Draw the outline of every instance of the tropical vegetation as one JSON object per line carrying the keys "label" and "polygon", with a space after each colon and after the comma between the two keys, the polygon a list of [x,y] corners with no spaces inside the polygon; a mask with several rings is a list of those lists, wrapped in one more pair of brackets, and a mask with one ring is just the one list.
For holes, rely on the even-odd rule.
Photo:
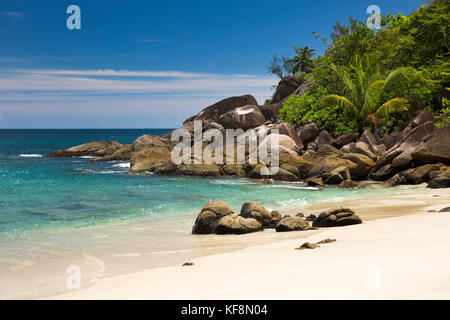
{"label": "tropical vegetation", "polygon": [[322,38],[327,48],[323,55],[313,58],[315,51],[307,47],[294,47],[295,56],[291,58],[274,59],[268,67],[268,71],[279,76],[295,75],[312,80],[310,91],[302,96],[292,96],[284,102],[279,118],[292,123],[302,123],[310,120],[316,122],[320,127],[335,135],[348,131],[361,132],[368,127],[382,134],[397,130],[418,110],[424,109],[430,111],[437,117],[442,115],[446,107],[442,95],[450,85],[450,29],[449,25],[450,5],[449,0],[431,0],[407,16],[400,14],[382,16],[382,29],[377,31],[370,30],[365,23],[350,17],[348,26],[337,22],[329,40],[315,33],[316,38]]}

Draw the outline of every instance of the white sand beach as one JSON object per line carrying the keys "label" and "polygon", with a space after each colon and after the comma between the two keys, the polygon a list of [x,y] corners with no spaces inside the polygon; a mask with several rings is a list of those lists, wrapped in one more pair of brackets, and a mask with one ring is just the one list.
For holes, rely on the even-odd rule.
{"label": "white sand beach", "polygon": [[[436,212],[450,205],[450,192],[447,188],[380,199],[373,198],[349,203],[343,202],[323,203],[324,207],[350,206],[364,219],[364,224],[337,228],[324,228],[317,231],[296,232],[298,239],[288,239],[262,245],[251,246],[237,251],[217,254],[194,259],[193,266],[177,266],[151,269],[127,275],[101,279],[93,286],[57,296],[50,299],[450,299],[450,212]],[[306,242],[317,242],[328,238],[336,239],[336,242],[321,245],[317,249],[293,250]],[[398,217],[399,211],[407,215]]]}

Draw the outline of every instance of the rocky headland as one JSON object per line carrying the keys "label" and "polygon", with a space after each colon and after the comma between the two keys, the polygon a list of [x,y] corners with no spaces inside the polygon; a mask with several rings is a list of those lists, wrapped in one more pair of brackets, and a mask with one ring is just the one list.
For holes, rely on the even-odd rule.
{"label": "rocky headland", "polygon": [[[223,164],[200,162],[192,155],[192,163],[174,164],[171,158],[171,151],[176,143],[171,140],[171,131],[162,136],[144,135],[138,138],[130,145],[117,142],[95,141],[48,154],[47,157],[69,157],[92,156],[91,161],[130,161],[130,173],[138,174],[148,172],[163,175],[181,175],[214,177],[225,176],[235,176],[256,179],[270,179],[284,181],[304,181],[308,186],[338,185],[344,188],[354,188],[359,186],[358,181],[369,180],[383,181],[387,187],[403,184],[417,184],[426,183],[429,188],[444,188],[450,186],[450,128],[446,126],[438,129],[430,112],[426,111],[418,111],[402,130],[394,132],[386,136],[378,136],[369,130],[365,130],[361,135],[349,132],[336,137],[324,130],[320,131],[318,126],[311,121],[300,124],[292,125],[276,118],[283,102],[293,94],[303,95],[307,90],[309,82],[293,75],[280,80],[271,105],[260,106],[252,95],[247,95],[227,98],[205,108],[195,115],[185,120],[181,128],[189,132],[194,133],[194,121],[201,121],[203,133],[212,128],[223,132],[227,129],[254,129],[256,133],[264,129],[270,136],[273,130],[277,130],[279,142],[279,169],[275,175],[262,175],[260,170],[266,166],[262,163],[250,163],[248,159],[249,153],[247,149],[244,163],[236,162],[236,152],[232,161],[227,161],[230,155],[224,152]],[[207,148],[208,143],[203,143],[202,148]],[[222,149],[228,148],[225,141]],[[238,143],[236,137],[233,144]]]}

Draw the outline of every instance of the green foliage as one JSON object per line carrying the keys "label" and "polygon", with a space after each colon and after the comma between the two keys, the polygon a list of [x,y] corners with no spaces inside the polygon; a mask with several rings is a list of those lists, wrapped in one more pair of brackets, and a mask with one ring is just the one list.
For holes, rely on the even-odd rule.
{"label": "green foliage", "polygon": [[[429,110],[436,114],[448,111],[448,106],[439,111],[440,106],[434,102],[434,96],[444,88],[450,86],[450,31],[449,22],[450,0],[432,0],[407,16],[401,14],[382,16],[382,29],[375,32],[367,28],[366,24],[350,18],[348,26],[338,23],[334,26],[330,41],[315,33],[315,38],[322,38],[327,46],[325,54],[314,59],[313,70],[307,77],[312,79],[311,93],[304,97],[291,99],[285,103],[280,116],[290,122],[304,121],[308,119],[316,122],[320,128],[336,133],[341,130],[343,119],[350,121],[347,126],[360,132],[363,128],[365,117],[371,114],[379,115],[379,133],[388,133],[397,129],[418,110],[423,109]],[[328,94],[328,102],[334,100],[336,104],[323,104],[320,100]],[[371,67],[361,59],[357,62],[358,57],[370,57]],[[332,121],[337,121],[336,125],[331,125]],[[337,116],[341,111],[341,118]],[[285,60],[292,61],[296,58]]]}
{"label": "green foliage", "polygon": [[436,127],[440,128],[445,126],[449,126],[450,124],[450,102],[448,99],[444,98],[442,100],[443,108],[434,115],[437,120],[436,123]]}
{"label": "green foliage", "polygon": [[310,50],[308,46],[302,47],[300,47],[294,46],[294,49],[297,55],[293,58],[288,60],[288,63],[290,63],[292,68],[292,72],[295,74],[303,72],[307,72],[313,68],[314,66],[314,62],[312,58],[312,57],[315,53],[316,50],[311,49]]}
{"label": "green foliage", "polygon": [[283,103],[283,107],[280,111],[279,118],[290,123],[296,123],[303,124],[309,121],[313,121],[323,130],[329,131],[332,135],[337,136],[346,132],[358,132],[358,124],[356,120],[351,118],[349,114],[344,111],[340,106],[324,106],[321,101],[323,96],[328,92],[323,88],[319,88],[313,93],[306,92],[302,97],[294,95],[289,98]]}
{"label": "green foliage", "polygon": [[[398,86],[408,81],[406,68],[398,68],[390,72],[386,77],[381,74],[377,66],[369,55],[362,57],[356,54],[349,64],[350,70],[340,69],[334,65],[331,65],[332,70],[336,72],[343,84],[345,89],[343,95],[333,94],[326,95],[323,99],[324,104],[340,105],[348,112],[354,116],[362,124],[370,114],[380,118],[384,118],[395,112],[400,112],[409,110],[410,106],[408,100],[402,97],[395,97],[385,102],[383,98],[388,91],[397,91]],[[377,120],[373,116],[375,124],[377,124]]]}

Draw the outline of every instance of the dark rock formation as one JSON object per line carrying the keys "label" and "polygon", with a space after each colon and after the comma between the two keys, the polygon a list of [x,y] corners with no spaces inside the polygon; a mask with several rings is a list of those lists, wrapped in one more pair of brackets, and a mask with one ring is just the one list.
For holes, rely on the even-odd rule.
{"label": "dark rock formation", "polygon": [[354,188],[358,188],[359,186],[359,184],[355,182],[350,179],[348,179],[344,181],[339,184],[340,189],[341,188],[345,188],[349,189]]}
{"label": "dark rock formation", "polygon": [[296,249],[296,250],[313,249],[320,247],[318,244],[311,243],[307,242],[303,243],[300,247],[294,249]]}
{"label": "dark rock formation", "polygon": [[212,105],[207,107],[200,112],[196,115],[192,117],[185,120],[185,123],[190,121],[197,120],[212,120],[218,122],[220,116],[233,109],[247,105],[258,105],[256,99],[251,95],[247,94],[247,95],[232,97],[224,99]]}
{"label": "dark rock formation", "polygon": [[352,142],[356,142],[357,138],[357,135],[353,133],[345,133],[333,140],[332,145],[338,149],[342,148],[343,146],[348,144]]}
{"label": "dark rock formation", "polygon": [[306,178],[305,182],[308,186],[315,187],[322,187],[323,185],[323,181],[321,177],[311,177],[307,179]]}
{"label": "dark rock formation", "polygon": [[253,218],[259,222],[264,226],[265,226],[271,223],[273,218],[272,214],[259,203],[260,202],[254,201],[248,201],[250,202],[245,202],[242,207],[240,213],[241,216],[245,218]]}
{"label": "dark rock formation", "polygon": [[296,132],[296,131],[293,126],[281,120],[270,126],[271,131],[272,130],[278,130],[280,134],[289,136],[296,144],[299,149],[303,149],[304,147],[303,142],[299,137]]}
{"label": "dark rock formation", "polygon": [[250,128],[254,128],[259,126],[265,123],[266,119],[257,106],[253,105],[248,105],[236,108],[227,112],[220,116],[218,123],[222,125],[225,129],[241,129],[246,130]]}
{"label": "dark rock formation", "polygon": [[363,223],[362,221],[352,210],[344,208],[339,209],[334,209],[321,213],[313,223],[313,227],[333,227],[350,225]]}
{"label": "dark rock formation", "polygon": [[277,103],[282,101],[290,95],[293,94],[296,89],[302,84],[304,80],[303,81],[300,77],[294,76],[288,76],[281,79],[274,94],[272,99],[272,103]]}
{"label": "dark rock formation", "polygon": [[332,136],[326,130],[322,130],[319,134],[317,138],[316,142],[319,148],[325,145],[329,145],[331,146],[334,140]]}
{"label": "dark rock formation", "polygon": [[412,158],[416,161],[423,164],[441,162],[445,164],[450,165],[450,127],[444,127],[437,130],[433,137],[415,150],[411,154]]}
{"label": "dark rock formation", "polygon": [[302,142],[306,144],[315,140],[319,134],[319,129],[315,123],[310,123],[300,127],[297,129],[297,133],[298,137],[302,140]]}
{"label": "dark rock formation", "polygon": [[102,157],[106,156],[111,155],[115,152],[123,147],[123,145],[115,141],[106,142],[104,141],[96,141],[76,146],[63,150],[51,153],[45,156],[48,157],[78,157],[87,156]]}
{"label": "dark rock formation", "polygon": [[204,205],[197,217],[194,225],[192,231],[193,234],[205,234],[216,233],[216,229],[219,221],[222,217],[233,214],[232,210],[226,202],[222,201],[213,201],[208,203]]}
{"label": "dark rock formation", "polygon": [[400,172],[399,175],[408,184],[420,184],[429,180],[432,173],[433,172],[439,172],[441,171],[443,166],[440,164],[427,164],[429,165],[424,165],[419,167],[413,168]]}
{"label": "dark rock formation", "polygon": [[256,219],[250,218],[245,218],[239,215],[234,214],[230,214],[225,216],[218,221],[216,229],[216,234],[244,234],[263,230],[263,226]]}
{"label": "dark rock formation", "polygon": [[426,186],[429,188],[446,188],[450,187],[450,169],[447,169],[441,173],[436,177],[432,178],[428,185]]}
{"label": "dark rock formation", "polygon": [[403,183],[401,182],[403,181],[399,174],[395,174],[394,176],[384,182],[384,185],[387,187],[392,187],[397,186]]}
{"label": "dark rock formation", "polygon": [[281,219],[279,223],[277,224],[276,228],[276,232],[300,231],[307,230],[311,229],[311,228],[308,222],[307,222],[303,219],[299,217],[292,217],[288,216]]}

